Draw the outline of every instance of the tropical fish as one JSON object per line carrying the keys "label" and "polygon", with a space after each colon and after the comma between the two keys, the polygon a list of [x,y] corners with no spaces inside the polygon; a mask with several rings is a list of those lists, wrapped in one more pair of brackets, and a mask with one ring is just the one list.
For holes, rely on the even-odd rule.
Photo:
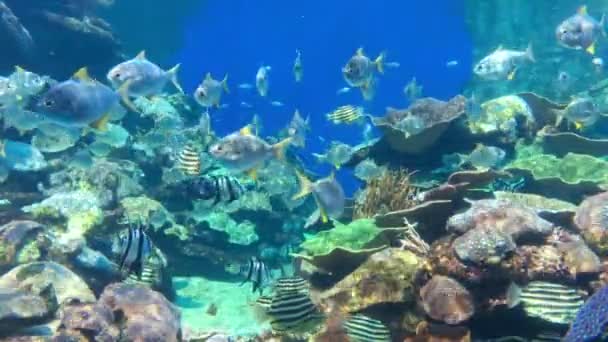
{"label": "tropical fish", "polygon": [[413,77],[404,88],[403,91],[407,99],[411,102],[412,102],[418,99],[422,96],[423,87],[419,85],[418,84],[415,77]]}
{"label": "tropical fish", "polygon": [[271,104],[272,106],[277,107],[282,107],[285,105],[282,102],[278,101],[274,100],[276,101],[272,101]]}
{"label": "tropical fish", "polygon": [[367,182],[380,177],[388,170],[385,166],[378,166],[373,160],[369,159],[365,159],[358,164],[357,165],[354,170],[354,175],[358,178]]}
{"label": "tropical fish", "polygon": [[255,303],[263,308],[265,319],[270,319],[270,323],[272,330],[278,333],[284,333],[304,327],[308,324],[319,320],[323,318],[307,293],[297,292],[287,292],[283,293],[277,293],[271,296],[260,297]]}
{"label": "tropical fish", "polygon": [[594,55],[596,49],[595,44],[600,35],[606,36],[604,27],[605,23],[605,16],[604,14],[599,22],[588,14],[587,7],[585,6],[581,6],[576,13],[559,24],[556,29],[556,36],[559,43],[565,47],[575,49],[581,49],[587,51],[589,54]]}
{"label": "tropical fish", "polygon": [[292,145],[303,148],[305,147],[305,143],[306,135],[310,128],[309,123],[310,119],[309,115],[306,119],[303,119],[298,110],[296,110],[287,128],[287,132],[288,136],[292,138]]}
{"label": "tropical fish", "polygon": [[363,126],[362,133],[363,143],[367,143],[366,144],[370,142],[374,139],[374,130],[373,125],[368,122]]}
{"label": "tropical fish", "polygon": [[359,48],[356,52],[355,55],[350,58],[346,65],[341,69],[345,80],[352,87],[357,87],[368,86],[376,71],[380,73],[384,73],[384,64],[385,54],[382,53],[373,61],[364,54],[363,48]]}
{"label": "tropical fish", "polygon": [[114,240],[112,246],[112,251],[119,256],[119,270],[128,274],[134,273],[139,277],[141,277],[144,263],[152,253],[153,245],[151,240],[141,224],[136,226],[131,226],[126,230],[120,233]]}
{"label": "tropical fish", "polygon": [[239,273],[244,276],[245,276],[245,280],[240,284],[241,286],[248,282],[252,282],[252,292],[258,292],[262,293],[264,288],[269,285],[270,280],[271,281],[272,277],[269,269],[263,261],[258,258],[254,256],[255,257],[251,257],[247,263],[240,266]]}
{"label": "tropical fish", "polygon": [[110,118],[110,112],[119,106],[120,98],[112,89],[90,78],[85,67],[74,74],[72,79],[56,84],[44,93],[36,105],[36,111],[40,112],[49,121],[64,127],[74,127],[81,128],[89,125],[100,130],[105,130],[107,123]]}
{"label": "tropical fish", "polygon": [[537,317],[546,321],[558,324],[570,324],[576,316],[577,313],[584,303],[584,298],[578,289],[555,283],[538,281],[534,281],[522,288],[513,283],[509,286],[507,294],[507,304],[510,309],[522,303],[524,309],[529,316]]}
{"label": "tropical fish", "polygon": [[373,319],[364,315],[358,314],[351,317],[344,322],[344,327],[350,340],[354,342],[384,342],[382,341],[390,342],[391,338],[390,331],[381,321]]}
{"label": "tropical fish", "polygon": [[466,160],[472,165],[477,168],[496,168],[500,166],[505,160],[506,152],[500,148],[492,146],[488,146],[481,144],[477,144],[475,148],[469,155]]}
{"label": "tropical fish", "polygon": [[515,73],[520,66],[526,63],[535,61],[531,45],[524,51],[520,51],[505,49],[500,46],[493,52],[484,58],[474,66],[474,73],[482,78],[490,80],[502,80],[506,79],[511,80],[515,77]]}
{"label": "tropical fish", "polygon": [[271,71],[271,67],[269,66],[261,66],[258,70],[256,74],[256,87],[260,96],[265,97],[266,97],[268,93],[269,83],[269,72]]}
{"label": "tropical fish", "polygon": [[275,293],[296,293],[300,292],[304,293],[308,293],[310,287],[308,281],[300,277],[294,276],[296,277],[284,277],[278,278],[275,282],[273,286]]}
{"label": "tropical fish", "polygon": [[199,176],[201,168],[201,163],[200,156],[198,152],[191,144],[187,144],[179,153],[177,157],[177,168],[182,171],[185,175],[190,176]]}
{"label": "tropical fish", "polygon": [[289,137],[273,145],[269,144],[257,136],[252,134],[250,127],[246,126],[238,132],[233,133],[221,139],[209,148],[210,154],[226,167],[232,170],[240,172],[245,171],[249,171],[250,176],[255,179],[256,177],[256,169],[265,161],[273,157],[283,160],[285,148],[291,143],[292,138]]}
{"label": "tropical fish", "polygon": [[346,199],[344,191],[341,185],[336,180],[333,171],[329,177],[312,182],[304,175],[298,171],[296,173],[298,177],[300,185],[300,189],[299,193],[293,196],[293,200],[296,200],[312,193],[319,209],[319,213],[322,221],[324,223],[328,222],[328,218],[338,219],[343,215],[345,206]]}
{"label": "tropical fish", "polygon": [[560,112],[556,120],[556,127],[560,125],[564,117],[570,122],[574,123],[576,129],[580,129],[591,126],[597,122],[597,121],[602,115],[592,98],[586,97],[578,97],[571,101],[564,110]]}
{"label": "tropical fish", "polygon": [[357,107],[350,105],[345,105],[339,107],[326,115],[327,119],[335,124],[351,124],[355,122],[359,122],[365,115],[363,107]]}
{"label": "tropical fish", "polygon": [[453,67],[458,66],[459,63],[458,60],[451,60],[447,62],[446,63],[446,67],[450,68]]}
{"label": "tropical fish", "polygon": [[241,89],[252,89],[253,87],[253,85],[248,83],[242,83],[238,85],[238,88]]}
{"label": "tropical fish", "polygon": [[225,75],[224,79],[220,81],[213,79],[210,73],[207,73],[205,78],[195,91],[194,96],[195,99],[201,106],[209,108],[210,107],[214,107],[219,108],[222,94],[223,91],[229,94],[229,89],[227,83],[228,75]]}
{"label": "tropical fish", "polygon": [[246,189],[239,180],[233,177],[222,175],[218,176],[205,176],[191,180],[189,184],[189,192],[193,197],[204,200],[213,200],[212,204],[215,205],[219,203],[230,203],[240,198],[245,193]]}
{"label": "tropical fish", "polygon": [[303,76],[303,68],[301,52],[300,50],[296,50],[296,57],[294,61],[293,69],[294,77],[296,82],[300,82],[302,80]]}
{"label": "tropical fish", "polygon": [[315,156],[319,162],[324,162],[328,163],[332,165],[338,170],[341,166],[341,165],[349,161],[352,157],[355,151],[354,148],[349,145],[339,142],[334,141],[326,152],[325,154],[319,154],[313,153],[313,156]]}
{"label": "tropical fish", "polygon": [[107,78],[118,91],[120,93],[124,103],[133,110],[137,111],[129,97],[151,96],[160,94],[170,80],[180,93],[184,92],[177,79],[177,74],[179,70],[180,64],[176,65],[168,71],[163,70],[157,65],[148,60],[145,55],[145,51],[141,51],[135,58],[121,63],[113,67],[107,74]]}

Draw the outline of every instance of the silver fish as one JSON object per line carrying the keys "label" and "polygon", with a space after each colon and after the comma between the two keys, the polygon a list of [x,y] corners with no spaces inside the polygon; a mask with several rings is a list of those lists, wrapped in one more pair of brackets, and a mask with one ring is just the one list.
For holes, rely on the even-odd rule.
{"label": "silver fish", "polygon": [[352,87],[360,87],[369,85],[376,71],[380,73],[384,73],[384,64],[385,54],[382,53],[373,61],[365,55],[363,48],[359,48],[342,69],[343,76],[346,82]]}
{"label": "silver fish", "polygon": [[333,172],[329,177],[312,182],[304,175],[298,171],[296,171],[300,185],[300,189],[299,193],[293,196],[293,201],[311,194],[313,195],[319,209],[322,222],[327,223],[329,218],[338,219],[343,215],[345,207],[346,199],[344,191],[342,187],[337,181]]}
{"label": "silver fish", "polygon": [[582,6],[578,10],[576,14],[568,18],[558,25],[555,32],[558,42],[563,46],[568,48],[585,50],[593,56],[595,53],[595,43],[601,34],[605,36],[604,23],[605,25],[605,16],[604,14],[599,22],[588,14],[586,6]]}
{"label": "silver fish", "polygon": [[268,93],[269,83],[269,72],[271,71],[271,67],[269,66],[261,66],[258,70],[256,74],[256,87],[260,96],[265,97],[266,97]]}
{"label": "silver fish", "polygon": [[482,78],[490,80],[502,80],[506,79],[511,80],[515,77],[515,73],[520,66],[529,62],[535,62],[531,44],[525,51],[521,51],[505,49],[500,46],[493,52],[484,58],[474,66],[473,70],[475,74]]}
{"label": "silver fish", "polygon": [[221,100],[222,92],[229,93],[229,89],[227,83],[228,75],[225,75],[224,79],[220,81],[213,79],[210,73],[207,73],[206,77],[202,82],[197,88],[194,93],[194,98],[201,106],[206,107],[215,107],[219,108]]}

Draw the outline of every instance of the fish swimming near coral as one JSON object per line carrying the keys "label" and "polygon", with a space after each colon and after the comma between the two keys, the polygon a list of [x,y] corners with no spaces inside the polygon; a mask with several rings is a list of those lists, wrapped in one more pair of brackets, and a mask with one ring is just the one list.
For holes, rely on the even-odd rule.
{"label": "fish swimming near coral", "polygon": [[277,279],[273,285],[273,288],[276,293],[301,292],[308,293],[310,287],[308,281],[300,277],[295,276],[293,277],[282,277]]}
{"label": "fish swimming near coral", "polygon": [[167,260],[158,249],[153,247],[153,251],[150,256],[142,261],[142,267],[139,275],[135,272],[129,273],[123,282],[130,284],[139,284],[155,288],[161,284],[163,275],[162,273],[167,266]]}
{"label": "fish swimming near coral", "polygon": [[191,145],[187,144],[179,153],[177,157],[177,163],[176,167],[183,172],[186,176],[199,176],[201,168],[201,163],[200,156],[197,150]]}
{"label": "fish swimming near coral", "polygon": [[219,203],[230,203],[240,198],[247,190],[245,186],[237,179],[230,176],[221,175],[219,176],[204,176],[191,180],[188,186],[189,194],[195,198],[205,200],[213,200],[212,204],[215,205]]}
{"label": "fish swimming near coral", "polygon": [[197,102],[202,106],[207,108],[212,107],[220,108],[221,97],[223,92],[230,93],[227,82],[229,75],[225,75],[224,79],[220,81],[213,79],[210,73],[207,73],[206,76],[202,82],[197,88],[194,93],[194,97]]}
{"label": "fish swimming near coral", "polygon": [[305,147],[306,135],[310,129],[310,124],[309,126],[310,119],[309,115],[305,120],[301,115],[297,108],[286,130],[288,136],[292,138],[292,145],[303,148]]}
{"label": "fish swimming near coral", "polygon": [[119,256],[119,270],[127,274],[135,273],[141,279],[144,263],[152,253],[153,245],[151,240],[145,231],[142,225],[137,225],[135,226],[131,226],[126,230],[120,233],[114,240],[112,246],[112,251]]}
{"label": "fish swimming near coral", "polygon": [[588,97],[579,97],[572,100],[563,111],[559,112],[556,121],[555,126],[558,127],[564,118],[573,123],[576,129],[579,130],[593,125],[598,121],[600,117],[605,115],[600,112],[598,107],[592,98]]}
{"label": "fish swimming near coral", "polygon": [[361,107],[357,107],[350,105],[345,105],[339,107],[326,115],[327,119],[328,120],[337,125],[340,124],[345,124],[360,123],[362,118],[365,116],[364,109]]}
{"label": "fish swimming near coral", "polygon": [[293,196],[293,201],[311,194],[313,195],[317,204],[322,222],[324,223],[328,222],[329,218],[338,219],[343,215],[345,209],[346,197],[343,188],[337,181],[333,172],[329,177],[312,182],[303,174],[299,171],[296,171],[300,185],[300,189],[299,193]]}
{"label": "fish swimming near coral", "polygon": [[340,169],[340,167],[351,159],[355,151],[355,150],[352,146],[339,142],[333,141],[330,147],[324,154],[313,153],[313,156],[320,162],[324,162],[333,165],[336,169]]}
{"label": "fish swimming near coral", "polygon": [[417,83],[416,79],[417,78],[413,77],[404,88],[403,91],[407,99],[411,102],[413,102],[418,99],[422,96],[423,87]]}
{"label": "fish swimming near coral", "polygon": [[595,45],[600,36],[606,36],[605,29],[605,16],[604,14],[599,22],[594,18],[589,15],[586,6],[582,6],[578,9],[577,13],[566,19],[557,26],[555,32],[557,40],[562,46],[573,49],[584,50],[594,56],[596,49]]}
{"label": "fish swimming near coral", "polygon": [[166,71],[147,59],[144,51],[141,51],[135,58],[121,63],[112,68],[107,74],[107,78],[118,91],[120,93],[124,103],[133,111],[137,111],[133,103],[131,102],[130,97],[135,97],[159,95],[170,80],[180,93],[184,92],[178,81],[177,77],[180,65],[178,64]]}
{"label": "fish swimming near coral", "polygon": [[248,171],[253,180],[257,178],[256,173],[257,168],[263,163],[270,158],[284,159],[284,152],[287,146],[291,144],[292,138],[289,137],[273,145],[268,143],[252,133],[250,127],[247,126],[242,129],[223,138],[209,148],[210,154],[226,167],[231,170],[239,172]]}
{"label": "fish swimming near coral", "polygon": [[356,342],[390,342],[391,338],[390,331],[381,321],[373,319],[365,315],[357,314],[346,320],[343,325],[351,341]]}
{"label": "fish swimming near coral", "polygon": [[530,62],[534,63],[535,59],[531,45],[524,51],[504,49],[501,45],[493,52],[484,58],[475,65],[473,70],[475,74],[484,79],[493,80],[510,80],[514,79],[516,72],[520,66]]}
{"label": "fish swimming near coral", "polygon": [[265,97],[267,96],[269,87],[269,72],[271,71],[271,67],[269,66],[261,66],[258,70],[256,74],[256,87],[260,96]]}
{"label": "fish swimming near coral", "polygon": [[559,324],[570,324],[575,317],[578,311],[584,303],[584,297],[578,289],[560,284],[540,281],[534,281],[522,288],[513,283],[509,286],[507,297],[507,305],[512,308],[520,304],[522,304],[525,311],[529,316],[536,317],[549,322]]}
{"label": "fish swimming near coral", "polygon": [[300,50],[296,50],[296,57],[294,61],[293,68],[294,77],[296,82],[301,82],[301,81],[303,77],[303,68],[301,51]]}
{"label": "fish swimming near coral", "polygon": [[[249,259],[247,263],[239,266],[229,265],[229,271],[235,271],[246,278],[241,282],[241,286],[248,282],[252,282],[252,291],[253,293],[257,292],[262,293],[264,288],[268,286],[272,279],[272,276],[270,270],[263,261],[258,258],[254,256]],[[234,268],[238,267],[238,269]]]}
{"label": "fish swimming near coral", "polygon": [[380,73],[384,73],[384,64],[385,54],[382,53],[373,61],[365,55],[363,48],[359,48],[342,69],[343,76],[347,83],[352,87],[368,87],[373,78],[376,71]]}
{"label": "fish swimming near coral", "polygon": [[271,329],[278,333],[285,333],[296,330],[305,329],[308,324],[314,324],[319,322],[323,317],[316,306],[312,301],[307,293],[299,292],[280,292],[270,296],[261,297],[255,302],[262,310],[261,320],[270,320]]}
{"label": "fish swimming near coral", "polygon": [[40,113],[45,119],[60,126],[70,128],[82,128],[88,126],[101,130],[105,130],[110,117],[111,111],[120,108],[120,98],[112,89],[92,79],[88,74],[86,68],[81,68],[71,79],[54,85],[42,95],[36,105],[36,111]]}
{"label": "fish swimming near coral", "polygon": [[500,148],[492,146],[488,146],[481,144],[477,144],[475,148],[469,155],[465,160],[476,168],[496,168],[502,165],[505,159],[506,152]]}

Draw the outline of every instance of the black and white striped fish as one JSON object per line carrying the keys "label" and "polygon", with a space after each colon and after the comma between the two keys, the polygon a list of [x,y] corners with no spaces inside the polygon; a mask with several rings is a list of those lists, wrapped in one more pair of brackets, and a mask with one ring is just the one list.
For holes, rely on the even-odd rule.
{"label": "black and white striped fish", "polygon": [[245,193],[246,189],[239,181],[238,179],[228,176],[222,175],[220,176],[205,176],[194,179],[190,182],[189,190],[193,196],[205,200],[213,200],[213,204],[224,203],[229,203],[238,199]]}
{"label": "black and white striped fish", "polygon": [[184,148],[177,156],[177,168],[182,171],[185,175],[192,176],[199,176],[201,168],[201,163],[200,156],[198,152],[192,145],[188,144]]}
{"label": "black and white striped fish", "polygon": [[265,309],[265,313],[270,319],[270,323],[272,330],[279,333],[283,333],[305,327],[309,323],[313,323],[323,318],[315,305],[307,294],[300,292],[288,292],[286,293],[277,293],[270,297],[260,297],[257,303]]}
{"label": "black and white striped fish", "polygon": [[537,317],[546,321],[558,324],[570,324],[575,317],[579,309],[584,303],[584,299],[583,295],[578,289],[560,284],[540,281],[535,281],[522,288],[513,283],[509,287],[507,294],[507,305],[511,308],[521,304],[527,315],[533,317]]}
{"label": "black and white striped fish", "polygon": [[390,331],[381,321],[373,319],[364,315],[359,314],[351,317],[344,322],[344,327],[350,340],[354,342],[390,342],[391,338]]}
{"label": "black and white striped fish", "polygon": [[152,252],[153,245],[149,237],[141,224],[134,227],[132,226],[119,234],[114,240],[112,246],[112,251],[118,256],[119,268],[120,272],[130,274],[135,274],[139,277],[141,277],[144,264]]}
{"label": "black and white striped fish", "polygon": [[309,293],[309,286],[308,282],[304,279],[300,277],[281,277],[276,280],[273,287],[276,293],[291,293],[296,292]]}
{"label": "black and white striped fish", "polygon": [[248,282],[252,282],[252,293],[258,291],[262,293],[264,288],[270,283],[272,278],[270,270],[263,261],[256,257],[251,257],[247,263],[240,266],[240,268],[237,272],[246,277],[240,285],[242,285]]}

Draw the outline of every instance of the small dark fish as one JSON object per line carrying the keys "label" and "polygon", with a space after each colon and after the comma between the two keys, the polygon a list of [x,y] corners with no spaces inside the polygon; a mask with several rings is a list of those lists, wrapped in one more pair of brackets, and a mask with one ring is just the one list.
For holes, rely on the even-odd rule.
{"label": "small dark fish", "polygon": [[141,225],[138,225],[134,227],[132,226],[118,235],[113,242],[112,249],[115,254],[119,255],[119,270],[128,274],[136,274],[138,278],[142,277],[145,262],[152,253],[153,245],[151,240]]}
{"label": "small dark fish", "polygon": [[222,175],[223,176],[205,176],[192,180],[189,186],[191,195],[204,200],[213,200],[213,204],[224,203],[230,203],[240,198],[247,190],[245,186],[236,178]]}
{"label": "small dark fish", "polygon": [[350,318],[344,322],[344,327],[351,341],[356,342],[384,342],[382,341],[390,342],[391,340],[390,332],[386,326],[382,322],[363,315],[358,314]]}
{"label": "small dark fish", "polygon": [[185,175],[192,176],[199,176],[201,167],[201,162],[199,154],[195,148],[189,144],[184,147],[184,149],[177,155],[177,168],[182,171]]}
{"label": "small dark fish", "polygon": [[274,285],[274,289],[276,293],[295,293],[297,292],[308,293],[309,289],[309,285],[307,281],[300,277],[284,277],[277,279]]}
{"label": "small dark fish", "polygon": [[240,284],[241,286],[248,282],[252,282],[252,292],[258,292],[262,293],[265,286],[267,286],[272,277],[271,276],[270,270],[263,261],[256,257],[251,257],[248,263],[241,266],[240,269],[240,274],[245,275],[245,280]]}

